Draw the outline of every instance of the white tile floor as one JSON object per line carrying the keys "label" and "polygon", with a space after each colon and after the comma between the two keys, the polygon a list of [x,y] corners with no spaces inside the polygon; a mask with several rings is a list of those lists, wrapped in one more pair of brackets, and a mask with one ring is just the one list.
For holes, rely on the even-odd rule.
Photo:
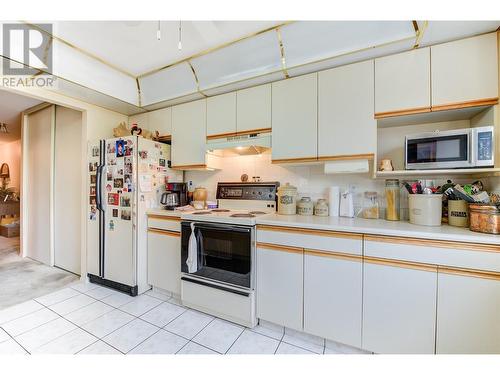
{"label": "white tile floor", "polygon": [[101,286],[79,283],[50,294],[0,311],[0,354],[208,354],[363,354],[360,350],[264,322],[251,330],[242,326],[181,306],[180,302],[165,295],[151,291],[135,298]]}

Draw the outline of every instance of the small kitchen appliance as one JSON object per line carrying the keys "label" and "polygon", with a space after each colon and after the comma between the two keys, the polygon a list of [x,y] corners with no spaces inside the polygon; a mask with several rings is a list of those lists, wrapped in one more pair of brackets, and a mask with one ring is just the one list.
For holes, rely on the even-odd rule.
{"label": "small kitchen appliance", "polygon": [[181,207],[187,205],[187,183],[166,183],[166,191],[162,195],[160,201],[161,205],[162,205],[168,210],[173,210],[177,207]]}
{"label": "small kitchen appliance", "polygon": [[481,127],[420,133],[406,136],[405,147],[405,168],[413,170],[466,168],[493,167],[494,165],[495,144],[494,139],[494,126]]}
{"label": "small kitchen appliance", "polygon": [[255,218],[259,216],[276,212],[277,182],[261,183],[219,183],[217,189],[218,209],[196,211],[181,214],[181,298],[184,305],[194,308],[249,327],[256,326],[255,294],[256,244]]}

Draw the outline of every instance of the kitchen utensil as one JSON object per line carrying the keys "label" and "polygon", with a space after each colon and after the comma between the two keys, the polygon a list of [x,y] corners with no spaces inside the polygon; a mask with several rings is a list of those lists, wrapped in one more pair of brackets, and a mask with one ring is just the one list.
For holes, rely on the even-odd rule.
{"label": "kitchen utensil", "polygon": [[468,203],[463,200],[448,200],[448,224],[452,226],[463,227],[469,227],[469,214]]}
{"label": "kitchen utensil", "polygon": [[472,203],[474,204],[469,204],[470,226],[471,231],[493,234],[500,234],[500,207],[496,205],[485,204],[477,203]]}
{"label": "kitchen utensil", "polygon": [[308,216],[313,215],[313,203],[310,197],[302,197],[298,203],[297,204],[297,214],[305,216]]}
{"label": "kitchen utensil", "polygon": [[329,214],[329,208],[326,199],[318,199],[314,208],[314,215],[319,216],[328,216]]}
{"label": "kitchen utensil", "polygon": [[442,217],[442,194],[413,194],[409,196],[409,213],[410,223],[419,225],[430,226],[440,226]]}
{"label": "kitchen utensil", "polygon": [[409,194],[413,194],[414,193],[411,186],[408,182],[404,182],[403,185],[408,192]]}
{"label": "kitchen utensil", "polygon": [[278,214],[287,215],[296,215],[297,195],[297,188],[287,183],[281,186],[277,189],[278,201]]}
{"label": "kitchen utensil", "polygon": [[[398,179],[388,179],[385,184],[386,206],[386,220],[395,221],[400,220],[400,188]],[[413,192],[410,185],[406,182],[405,186],[412,196]]]}

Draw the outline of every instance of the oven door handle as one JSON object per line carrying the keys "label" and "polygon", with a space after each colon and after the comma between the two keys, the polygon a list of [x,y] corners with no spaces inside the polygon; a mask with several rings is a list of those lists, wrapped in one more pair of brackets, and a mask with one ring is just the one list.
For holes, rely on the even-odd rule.
{"label": "oven door handle", "polygon": [[[249,233],[251,232],[251,228],[221,224],[204,224],[197,222],[195,224],[195,229],[208,229],[224,231],[239,232],[245,233]],[[190,222],[182,222],[183,227],[190,226]]]}

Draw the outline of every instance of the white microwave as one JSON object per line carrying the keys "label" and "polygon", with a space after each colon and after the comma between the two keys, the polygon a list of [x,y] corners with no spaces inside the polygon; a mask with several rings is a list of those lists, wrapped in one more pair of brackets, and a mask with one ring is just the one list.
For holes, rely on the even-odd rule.
{"label": "white microwave", "polygon": [[420,133],[406,136],[405,147],[405,168],[409,170],[446,169],[488,167],[494,167],[495,142],[493,126],[482,127]]}

